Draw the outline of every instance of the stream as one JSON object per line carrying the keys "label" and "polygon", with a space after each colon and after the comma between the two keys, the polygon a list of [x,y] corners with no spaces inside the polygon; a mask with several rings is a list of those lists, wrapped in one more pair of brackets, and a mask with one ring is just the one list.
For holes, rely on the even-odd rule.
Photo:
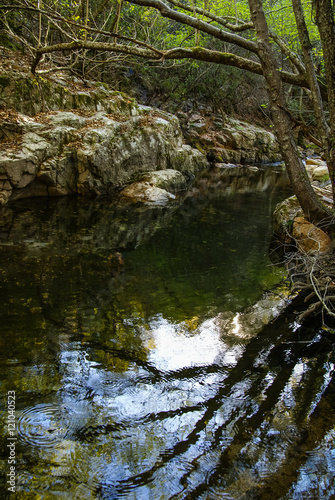
{"label": "stream", "polygon": [[187,193],[182,193],[168,206],[131,205],[107,198],[88,200],[71,198],[19,200],[0,209],[0,356],[1,418],[0,449],[1,498],[54,499],[127,499],[131,500],[206,499],[330,499],[335,497],[335,429],[334,340],[330,332],[297,324],[294,315],[301,305],[287,296],[284,268],[272,265],[269,255],[272,213],[276,204],[289,195],[285,174],[280,166],[218,168],[203,173]]}

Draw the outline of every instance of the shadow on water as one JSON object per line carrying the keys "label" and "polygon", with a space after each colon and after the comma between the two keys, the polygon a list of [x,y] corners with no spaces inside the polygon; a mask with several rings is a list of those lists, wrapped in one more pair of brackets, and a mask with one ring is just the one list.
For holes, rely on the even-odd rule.
{"label": "shadow on water", "polygon": [[331,498],[335,495],[334,410],[334,341],[331,333],[295,324],[295,311],[301,307],[296,300],[275,320],[261,329],[268,292],[282,281],[283,270],[271,266],[267,251],[271,235],[271,215],[276,203],[285,196],[285,180],[278,169],[243,170],[235,168],[206,172],[193,187],[170,207],[135,207],[101,199],[89,202],[70,199],[21,202],[2,209],[0,240],[0,318],[2,327],[0,359],[2,422],[0,459],[3,499],[8,495],[8,452],[7,391],[15,391],[16,441],[15,489],[10,498],[129,499],[277,499]]}

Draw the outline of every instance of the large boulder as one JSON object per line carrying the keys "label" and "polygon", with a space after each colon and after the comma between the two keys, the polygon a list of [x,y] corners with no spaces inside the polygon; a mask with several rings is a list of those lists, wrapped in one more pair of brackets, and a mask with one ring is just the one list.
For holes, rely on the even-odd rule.
{"label": "large boulder", "polygon": [[121,191],[121,196],[131,202],[142,202],[159,205],[164,205],[171,200],[175,199],[175,195],[174,195],[166,190],[150,184],[149,182],[144,181],[140,182],[136,182],[129,185]]}
{"label": "large boulder", "polygon": [[135,182],[129,185],[121,191],[121,197],[131,202],[141,202],[153,204],[163,205],[176,198],[174,193],[185,190],[186,190],[189,184],[185,176],[180,171],[169,169],[152,172],[143,173],[141,181]]}
{"label": "large boulder", "polygon": [[[293,244],[301,253],[322,253],[331,251],[332,243],[331,238],[320,228],[309,222],[305,217],[296,196],[292,196],[277,205],[273,215],[273,230],[277,240],[283,244]],[[322,189],[314,186],[317,195],[326,203],[330,206],[331,202],[328,186]]]}
{"label": "large boulder", "polygon": [[296,196],[292,196],[277,204],[277,205],[273,214],[273,231],[276,236],[281,242],[286,243],[290,242],[292,239],[291,235],[293,222],[296,216],[303,216],[303,213]]}
{"label": "large boulder", "polygon": [[[122,187],[136,179],[139,173],[166,170],[178,170],[179,176],[174,182],[185,187],[186,180],[194,177],[195,173],[208,165],[205,155],[195,149],[183,144],[183,138],[178,120],[174,115],[139,105],[132,100],[132,105],[124,104],[125,97],[121,94],[117,97],[112,93],[114,112],[98,111],[56,111],[38,114],[35,118],[17,113],[12,124],[5,122],[2,128],[6,137],[0,156],[0,204],[6,203],[9,199],[36,196],[60,196],[73,193],[82,194],[105,194]],[[168,182],[168,174],[161,176],[160,183]],[[119,108],[115,108],[117,101]]]}
{"label": "large boulder", "polygon": [[330,251],[331,247],[331,240],[329,236],[320,228],[309,222],[303,217],[296,217],[293,222],[292,232],[292,236],[296,242],[298,250],[305,253],[326,252]]}
{"label": "large boulder", "polygon": [[187,189],[188,183],[184,175],[180,172],[176,170],[170,169],[156,171],[144,173],[142,176],[142,181],[146,181],[151,185],[159,188],[164,189],[174,194],[180,191]]}

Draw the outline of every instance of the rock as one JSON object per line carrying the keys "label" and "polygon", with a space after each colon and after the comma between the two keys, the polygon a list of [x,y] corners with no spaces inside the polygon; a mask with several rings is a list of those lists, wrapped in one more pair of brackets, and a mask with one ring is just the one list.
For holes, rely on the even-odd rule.
{"label": "rock", "polygon": [[317,186],[326,182],[329,180],[329,173],[328,168],[326,162],[319,158],[312,158],[306,160],[305,167],[309,178],[311,182],[313,182]]}
{"label": "rock", "polygon": [[77,129],[83,127],[87,123],[87,119],[86,119],[71,112],[58,111],[55,115],[50,115],[48,119],[54,127],[60,126],[64,127],[65,126]]}
{"label": "rock", "polygon": [[201,133],[206,132],[207,127],[206,123],[200,121],[198,122],[194,122],[190,123],[190,129],[192,129],[196,131],[197,133]]}
{"label": "rock", "polygon": [[[98,84],[80,90],[78,81],[57,77],[57,82],[42,77],[37,81],[29,75],[21,73],[14,76],[9,72],[0,77],[0,99],[15,110],[15,121],[2,129],[3,138],[20,135],[21,143],[15,150],[6,149],[0,153],[0,176],[1,204],[17,196],[57,196],[68,194],[97,195],[110,193],[125,186],[135,178],[149,183],[145,191],[139,186],[143,199],[164,202],[180,190],[185,189],[198,172],[208,166],[207,154],[212,160],[224,163],[236,163],[260,161],[274,161],[278,156],[278,147],[272,133],[255,126],[236,120],[219,118],[210,120],[204,117],[205,110],[191,116],[189,122],[189,133],[195,146],[185,145],[177,116],[140,104],[123,93],[111,91],[104,85]],[[145,171],[147,178],[138,177]],[[43,114],[44,107],[50,111]],[[164,172],[152,175],[153,171]],[[214,122],[219,125],[215,130]]]}
{"label": "rock", "polygon": [[17,138],[22,134],[23,128],[22,124],[14,122],[1,121],[3,122],[0,122],[0,142],[4,141],[14,139],[12,138]]}
{"label": "rock", "polygon": [[183,174],[178,171],[169,169],[150,172],[148,172],[141,175],[142,180],[131,184],[121,191],[121,197],[126,198],[133,202],[143,202],[153,204],[165,204],[175,199],[174,193],[187,189],[189,183]]}
{"label": "rock", "polygon": [[328,252],[331,248],[331,240],[327,234],[319,228],[313,224],[309,222],[304,218],[299,216],[294,219],[292,231],[292,236],[295,240],[299,251],[307,253],[316,252]]}
{"label": "rock", "polygon": [[237,168],[237,164],[227,163],[216,163],[213,165],[217,168],[225,169],[232,168]]}
{"label": "rock", "polygon": [[192,114],[189,119],[190,122],[202,121],[203,118],[201,114],[195,113],[196,114]]}
{"label": "rock", "polygon": [[316,167],[316,165],[314,164],[306,164],[305,167],[307,173],[310,180],[311,182],[313,179],[313,173]]}
{"label": "rock", "polygon": [[169,150],[169,168],[172,168],[181,172],[190,179],[194,179],[195,175],[200,171],[208,167],[208,162],[206,157],[203,153],[196,149],[188,145],[180,145],[182,146]]}
{"label": "rock", "polygon": [[[116,123],[112,126],[90,130],[83,137],[83,144],[76,152],[78,167],[87,172],[85,180],[79,179],[80,188],[81,192],[92,192],[102,193],[107,192],[113,187],[121,186],[129,182],[138,172],[170,169],[185,170],[192,174],[198,167],[197,159],[199,155],[197,151],[189,155],[182,145],[182,138],[178,121],[171,115],[171,121],[157,117],[149,124],[142,125],[140,119],[134,119],[121,123]],[[201,166],[204,167],[207,163],[206,158],[201,154]],[[181,155],[182,159],[177,158]]]}
{"label": "rock", "polygon": [[[275,234],[282,243],[295,243],[299,251],[306,253],[317,252],[327,252],[331,250],[331,239],[324,231],[308,221],[303,216],[303,212],[295,195],[277,205],[273,215],[273,229]],[[318,195],[322,194],[317,191]]]}
{"label": "rock", "polygon": [[318,181],[321,182],[327,179],[329,179],[329,172],[327,166],[328,165],[321,165],[314,169],[314,170],[312,174],[312,177],[314,181]]}
{"label": "rock", "polygon": [[27,178],[27,176],[31,176],[31,180],[33,180],[37,172],[37,168],[35,160],[37,159],[31,156],[27,157],[23,152],[20,152],[16,155],[9,153],[0,153],[0,172],[4,174],[6,179],[12,188],[23,187],[22,184],[27,185],[27,182],[22,180],[22,178]]}
{"label": "rock", "polygon": [[[38,196],[58,196],[74,193],[84,195],[95,195],[106,194],[127,184],[141,172],[161,171],[154,176],[147,178],[151,185],[144,197],[146,201],[164,203],[174,195],[168,191],[176,192],[185,188],[198,171],[209,166],[204,154],[188,145],[184,145],[178,119],[173,115],[147,107],[139,106],[131,99],[131,113],[125,96],[111,93],[110,98],[114,107],[114,114],[108,114],[104,111],[86,113],[84,117],[72,111],[47,113],[37,117],[44,123],[34,125],[34,119],[19,114],[19,119],[23,123],[20,147],[0,153],[1,197],[2,205],[11,197]],[[108,104],[103,101],[103,107],[108,108]],[[22,192],[23,188],[27,189],[26,195]],[[28,185],[35,183],[28,191]]]}
{"label": "rock", "polygon": [[273,214],[273,231],[280,241],[287,243],[291,241],[291,233],[293,221],[297,215],[303,215],[302,210],[295,195],[286,199],[282,202],[277,205]]}
{"label": "rock", "polygon": [[22,73],[15,74],[9,72],[3,72],[0,78],[0,98],[1,102],[5,102],[7,107],[29,116],[33,116],[44,111],[75,110],[82,110],[103,111],[110,113],[121,110],[122,114],[131,116],[138,108],[136,101],[123,93],[111,91],[102,84],[96,84],[89,87],[84,92],[78,90],[78,82],[69,78],[63,80],[58,76],[55,80],[44,78],[35,79],[29,73]]}
{"label": "rock", "polygon": [[153,204],[166,205],[170,200],[175,199],[175,196],[165,190],[155,186],[150,185],[149,182],[136,182],[131,184],[121,191],[121,196],[128,199],[133,202],[143,202]]}
{"label": "rock", "polygon": [[22,153],[28,157],[31,156],[31,162],[38,164],[45,158],[48,156],[48,151],[49,145],[47,141],[35,133],[30,132],[23,134],[22,143]]}
{"label": "rock", "polygon": [[[209,155],[210,160],[215,162],[224,163],[231,163],[236,164],[241,163],[242,159],[242,155],[240,151],[236,151],[232,149],[215,147],[210,150]],[[247,160],[250,161],[250,158]]]}
{"label": "rock", "polygon": [[11,194],[11,191],[4,189],[5,190],[0,189],[0,206],[2,206],[6,204]]}
{"label": "rock", "polygon": [[11,195],[11,200],[14,200],[35,197],[44,197],[48,196],[48,190],[47,186],[43,183],[38,181],[38,179],[34,179],[26,186],[22,189],[16,189]]}
{"label": "rock", "polygon": [[188,183],[185,177],[181,172],[175,170],[169,169],[146,173],[142,176],[142,180],[147,182],[151,185],[165,190],[171,193],[175,193],[179,191],[187,189]]}
{"label": "rock", "polygon": [[320,165],[324,165],[325,163],[324,161],[319,158],[308,158],[306,161],[306,165],[315,165],[319,166]]}
{"label": "rock", "polygon": [[210,124],[200,120],[193,122],[191,117],[186,135],[191,144],[203,152],[207,154],[210,160],[217,163],[248,163],[259,162],[259,163],[280,161],[280,156],[279,147],[274,135],[270,132],[248,123],[233,119],[221,120],[219,122],[214,118]]}

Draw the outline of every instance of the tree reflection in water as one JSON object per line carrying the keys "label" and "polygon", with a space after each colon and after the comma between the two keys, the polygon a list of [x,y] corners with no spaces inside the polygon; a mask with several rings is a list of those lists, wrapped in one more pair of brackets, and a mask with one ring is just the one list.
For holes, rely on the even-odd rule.
{"label": "tree reflection in water", "polygon": [[[281,177],[271,170],[270,182],[262,170],[245,185],[234,171],[229,179],[217,170],[199,180],[192,192],[170,208],[121,206],[105,201],[86,202],[75,200],[21,202],[3,209],[1,240],[1,373],[2,403],[6,407],[7,390],[17,391],[17,492],[15,497],[70,498],[177,498],[241,498],[330,498],[335,494],[333,340],[330,333],[296,327],[293,311],[300,306],[293,302],[286,314],[259,331],[246,331],[244,311],[262,297],[266,290],[280,281],[283,272],[271,266],[267,254],[273,206],[284,194],[264,187],[282,184]],[[2,415],[1,462],[4,496],[7,468],[5,411]],[[125,264],[111,274],[109,256],[120,251]]]}

